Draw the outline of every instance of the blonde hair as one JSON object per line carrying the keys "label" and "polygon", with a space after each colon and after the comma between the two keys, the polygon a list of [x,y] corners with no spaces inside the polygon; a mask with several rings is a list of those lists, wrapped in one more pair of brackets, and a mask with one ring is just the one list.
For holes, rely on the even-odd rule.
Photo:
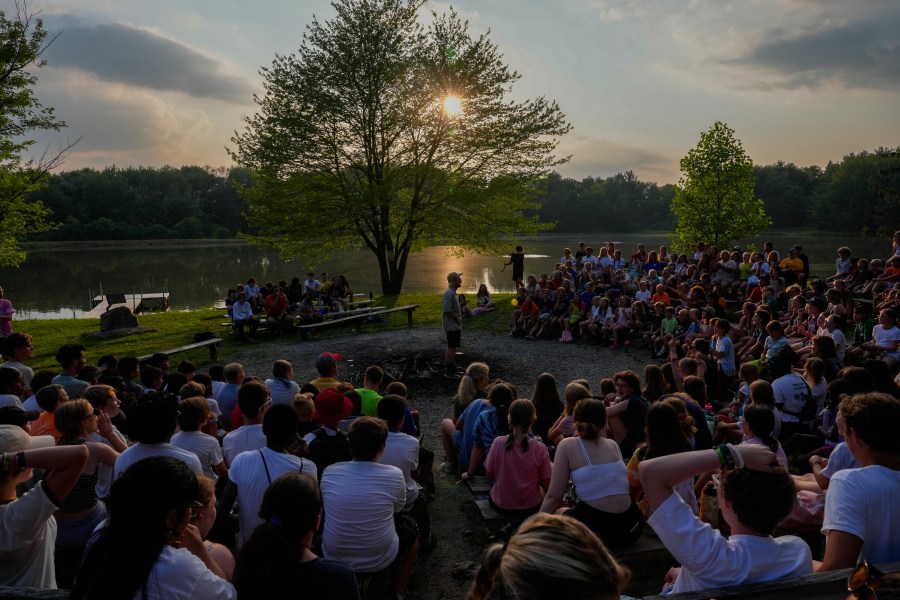
{"label": "blonde hair", "polygon": [[88,400],[79,398],[61,404],[54,413],[54,423],[61,436],[59,441],[72,441],[81,438],[82,422],[94,414],[94,408]]}
{"label": "blonde hair", "polygon": [[817,357],[812,357],[807,359],[804,368],[804,379],[811,385],[818,385],[822,380],[825,374],[826,366],[823,360]]}
{"label": "blonde hair", "polygon": [[596,535],[580,521],[569,517],[539,513],[524,522],[505,547],[501,544],[495,544],[486,550],[469,595],[470,600],[486,600],[494,598],[506,598],[518,600],[537,600],[556,596],[564,589],[567,600],[596,600],[617,599],[630,580],[630,571],[615,559]]}
{"label": "blonde hair", "polygon": [[477,397],[478,391],[478,382],[486,379],[489,375],[489,367],[486,363],[474,362],[467,367],[465,375],[460,380],[457,392],[457,396],[462,407],[466,407],[473,400]]}
{"label": "blonde hair", "polygon": [[297,414],[298,418],[301,422],[307,422],[312,420],[312,416],[315,409],[314,402],[312,394],[306,393],[297,393],[292,403],[292,406]]}
{"label": "blonde hair", "polygon": [[751,404],[759,404],[771,408],[775,408],[775,400],[773,387],[767,380],[760,379],[753,382],[750,386],[750,394]]}

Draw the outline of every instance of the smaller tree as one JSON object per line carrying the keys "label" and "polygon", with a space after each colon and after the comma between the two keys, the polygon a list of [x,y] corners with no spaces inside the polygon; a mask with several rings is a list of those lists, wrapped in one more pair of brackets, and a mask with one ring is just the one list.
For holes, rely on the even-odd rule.
{"label": "smaller tree", "polygon": [[755,179],[752,160],[747,156],[732,129],[722,122],[716,122],[711,129],[703,133],[697,146],[679,161],[682,173],[670,208],[677,220],[676,231],[671,237],[675,250],[684,251],[693,243],[701,241],[713,244],[720,248],[736,240],[761,234],[772,222],[765,212],[763,200],[754,198]]}

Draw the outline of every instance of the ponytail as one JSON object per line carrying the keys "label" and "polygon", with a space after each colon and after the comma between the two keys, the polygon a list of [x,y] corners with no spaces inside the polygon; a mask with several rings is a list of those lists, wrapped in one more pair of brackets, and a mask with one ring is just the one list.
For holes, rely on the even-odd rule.
{"label": "ponytail", "polygon": [[469,596],[470,600],[486,600],[492,597],[491,593],[494,587],[496,578],[499,571],[505,548],[503,544],[494,544],[487,549],[483,556],[481,564],[476,574],[472,589]]}

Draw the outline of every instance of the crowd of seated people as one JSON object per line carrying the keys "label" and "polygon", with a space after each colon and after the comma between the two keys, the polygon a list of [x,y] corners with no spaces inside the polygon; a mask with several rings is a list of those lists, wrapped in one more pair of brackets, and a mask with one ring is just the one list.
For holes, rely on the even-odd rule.
{"label": "crowd of seated people", "polygon": [[236,331],[241,340],[250,341],[262,322],[277,333],[288,332],[295,320],[301,324],[320,323],[323,313],[347,311],[353,301],[353,292],[346,277],[342,274],[329,279],[327,273],[323,272],[319,281],[311,270],[304,281],[294,276],[289,284],[285,279],[275,283],[270,281],[260,286],[254,277],[248,278],[247,282],[228,289],[225,301],[225,307]]}
{"label": "crowd of seated people", "polygon": [[[880,320],[874,324],[864,302],[848,302],[806,277],[799,257],[784,265],[796,275],[797,290],[773,288],[752,303],[757,286],[716,271],[723,295],[746,299],[732,320],[711,289],[642,283],[638,266],[636,293],[679,305],[670,315],[687,333],[670,332],[657,342],[665,362],[650,361],[641,375],[625,369],[595,382],[579,378],[560,387],[551,373],[541,374],[529,395],[491,376],[489,364],[470,363],[441,428],[443,471],[463,479],[484,473],[494,482],[489,499],[497,512],[519,518],[534,514],[506,546],[487,550],[470,597],[507,597],[529,580],[533,591],[549,589],[548,568],[574,585],[601,585],[609,597],[618,597],[628,576],[605,549],[626,548],[651,528],[680,564],[661,583],[665,592],[692,591],[850,567],[863,558],[873,563],[900,561],[900,437],[900,391],[895,380],[899,339],[894,289],[860,289],[874,299]],[[59,370],[30,372],[20,338],[9,337],[3,344],[4,365],[0,365],[0,585],[43,588],[72,587],[72,597],[245,598],[279,596],[301,585],[308,597],[358,597],[360,584],[385,573],[390,597],[402,597],[418,556],[435,548],[427,500],[433,498],[432,453],[420,445],[402,383],[384,387],[384,375],[373,365],[360,389],[340,380],[339,355],[324,352],[316,358],[317,379],[296,383],[290,361],[274,361],[271,373],[249,374],[236,362],[201,373],[187,360],[173,368],[167,355],[155,355],[142,369],[135,357],[103,357],[103,369],[88,367],[84,347],[70,343],[58,349]],[[828,541],[820,564],[800,537],[771,534],[795,509],[799,492],[824,493],[823,533]],[[708,526],[701,510],[708,484],[717,488],[721,532]],[[636,312],[629,297],[634,259],[621,283],[617,310]],[[622,346],[632,338],[620,326],[616,316],[606,335]],[[529,544],[554,543],[560,552],[535,555]],[[599,578],[578,581],[579,563],[590,564]],[[641,262],[665,274],[660,253]],[[858,339],[858,366],[850,365],[849,341]],[[553,292],[566,294],[565,276],[557,272],[546,281],[561,280]],[[812,473],[788,475],[788,460]],[[621,252],[606,250],[604,258],[621,261]]]}

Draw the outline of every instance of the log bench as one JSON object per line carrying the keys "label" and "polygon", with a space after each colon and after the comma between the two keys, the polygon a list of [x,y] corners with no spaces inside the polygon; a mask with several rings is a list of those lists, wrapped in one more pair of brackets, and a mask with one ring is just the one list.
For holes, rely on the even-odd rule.
{"label": "log bench", "polygon": [[295,326],[295,330],[304,335],[310,331],[338,325],[353,325],[354,331],[359,331],[363,323],[368,319],[398,312],[407,312],[408,327],[412,327],[412,312],[418,308],[418,305],[406,305],[390,308],[381,308],[370,310],[347,316],[347,313],[339,313],[337,318],[321,322]]}

